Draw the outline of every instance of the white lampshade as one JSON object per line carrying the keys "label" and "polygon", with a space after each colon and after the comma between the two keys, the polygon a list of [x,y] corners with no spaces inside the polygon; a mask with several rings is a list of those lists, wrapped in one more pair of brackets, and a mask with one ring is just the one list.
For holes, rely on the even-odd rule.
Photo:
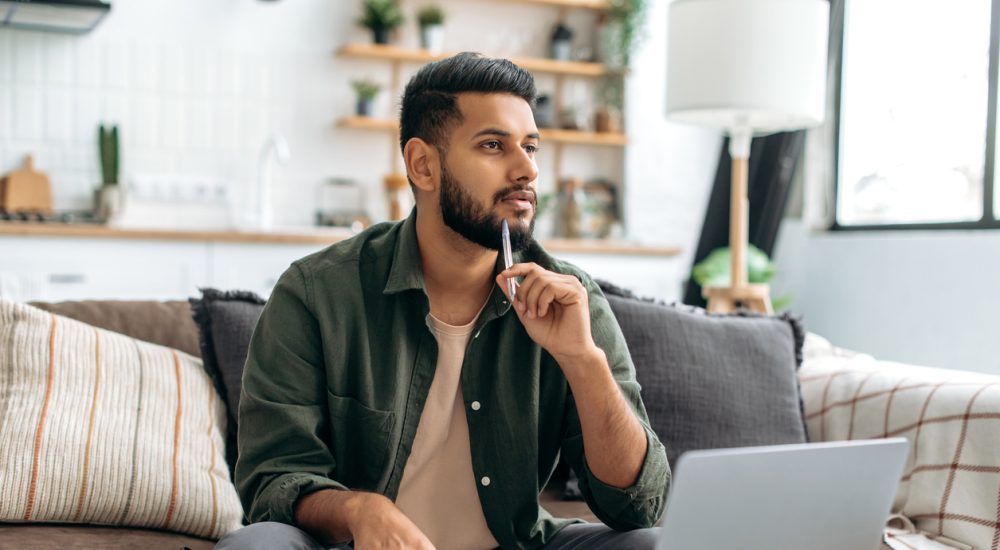
{"label": "white lampshade", "polygon": [[804,128],[820,124],[824,118],[829,14],[829,3],[825,0],[674,0],[669,9],[667,84],[667,114],[672,120],[732,130],[743,130],[763,133]]}

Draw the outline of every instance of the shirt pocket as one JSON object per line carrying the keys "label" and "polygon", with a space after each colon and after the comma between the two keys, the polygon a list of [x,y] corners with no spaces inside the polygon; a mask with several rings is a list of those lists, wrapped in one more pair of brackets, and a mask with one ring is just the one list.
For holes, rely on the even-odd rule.
{"label": "shirt pocket", "polygon": [[386,463],[391,443],[395,412],[371,409],[354,398],[338,396],[327,391],[331,424],[330,428],[333,451],[336,462],[338,480],[353,489],[378,490],[388,473]]}

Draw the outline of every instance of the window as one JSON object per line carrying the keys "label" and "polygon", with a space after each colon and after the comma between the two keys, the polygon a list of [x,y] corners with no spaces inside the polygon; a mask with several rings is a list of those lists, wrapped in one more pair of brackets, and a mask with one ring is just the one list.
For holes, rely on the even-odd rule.
{"label": "window", "polygon": [[1000,0],[966,0],[944,3],[921,0],[844,0],[834,2],[834,21],[843,20],[838,106],[837,195],[836,229],[861,229],[1000,228],[1000,198],[995,181],[997,89],[998,23]]}

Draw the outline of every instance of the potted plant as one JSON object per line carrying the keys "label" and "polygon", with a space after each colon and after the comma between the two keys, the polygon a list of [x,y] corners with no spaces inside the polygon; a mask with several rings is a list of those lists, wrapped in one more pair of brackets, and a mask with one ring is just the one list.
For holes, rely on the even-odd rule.
{"label": "potted plant", "polygon": [[422,47],[436,54],[443,51],[444,33],[443,23],[445,18],[443,10],[437,5],[425,7],[418,12],[417,17],[420,28],[420,32]]}
{"label": "potted plant", "polygon": [[374,42],[378,44],[387,44],[390,31],[402,24],[404,20],[403,14],[395,0],[363,0],[363,15],[359,21],[360,25],[372,31]]}
{"label": "potted plant", "polygon": [[598,21],[596,46],[598,60],[608,66],[625,69],[629,66],[631,55],[641,41],[643,35],[642,31],[648,5],[648,0],[608,0],[611,6],[610,11],[606,14],[602,14]]}
{"label": "potted plant", "polygon": [[102,177],[102,183],[95,193],[95,206],[97,218],[105,222],[109,221],[119,212],[121,205],[121,194],[119,185],[119,134],[116,124],[107,128],[103,125],[99,125],[98,132],[98,140],[100,161]]}
{"label": "potted plant", "polygon": [[379,84],[370,80],[364,79],[352,81],[352,86],[357,96],[356,109],[356,114],[359,116],[368,117],[372,116],[372,109],[374,100],[381,88]]}
{"label": "potted plant", "polygon": [[[731,283],[731,255],[729,247],[722,247],[714,250],[700,262],[693,267],[691,278],[701,287],[711,286],[728,287]],[[747,280],[751,284],[770,283],[777,271],[773,262],[764,251],[749,243],[746,250]],[[773,298],[773,307],[776,312],[786,309],[792,302],[791,294]]]}

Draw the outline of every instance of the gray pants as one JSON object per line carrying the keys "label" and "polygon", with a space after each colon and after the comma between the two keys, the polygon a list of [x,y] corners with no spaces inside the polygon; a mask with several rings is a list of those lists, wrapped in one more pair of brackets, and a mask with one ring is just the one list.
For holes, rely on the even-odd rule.
{"label": "gray pants", "polygon": [[[660,530],[658,527],[622,532],[615,531],[602,524],[587,523],[569,525],[558,532],[552,541],[546,546],[546,550],[654,550]],[[249,525],[228,534],[215,546],[215,550],[343,550],[352,548],[348,545],[339,545],[328,549],[324,547],[303,531],[290,525],[273,522],[262,522]]]}

